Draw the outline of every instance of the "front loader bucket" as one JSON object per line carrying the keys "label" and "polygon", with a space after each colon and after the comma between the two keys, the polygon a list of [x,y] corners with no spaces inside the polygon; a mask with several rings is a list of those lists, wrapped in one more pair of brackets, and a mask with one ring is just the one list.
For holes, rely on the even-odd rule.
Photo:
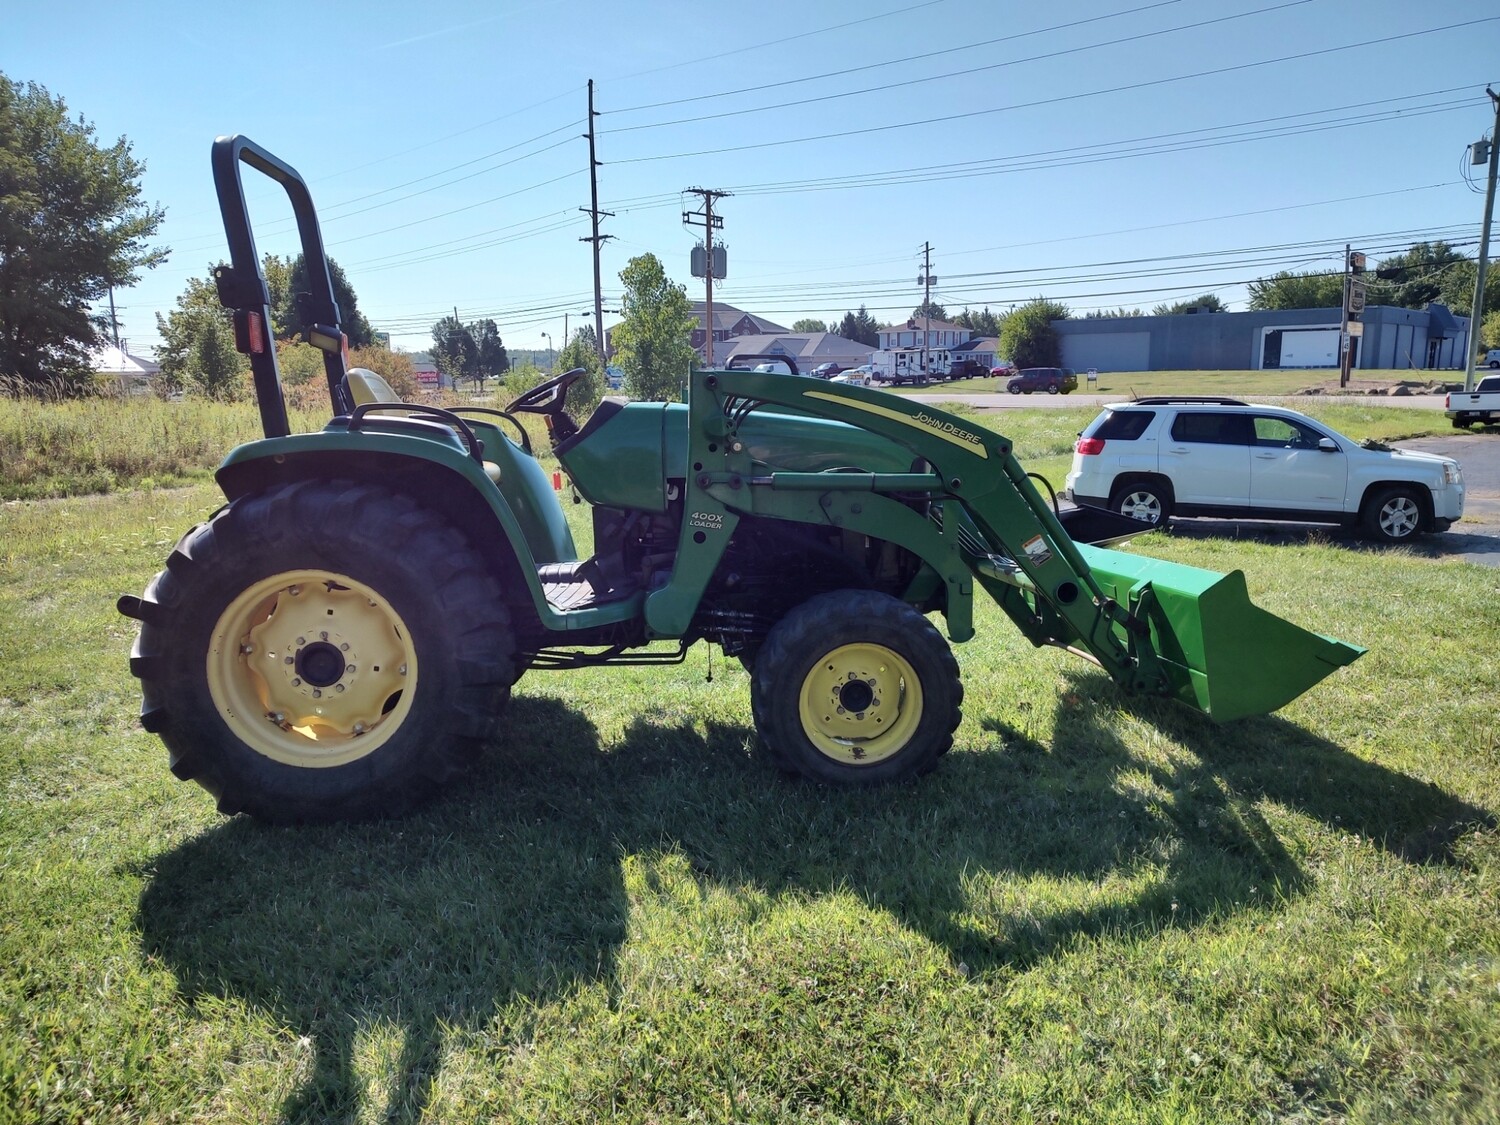
{"label": "front loader bucket", "polygon": [[1302,629],[1251,603],[1242,571],[1223,575],[1202,569],[1080,544],[1078,548],[1104,591],[1149,623],[1149,636],[1135,638],[1144,673],[1154,657],[1169,686],[1169,695],[1222,721],[1272,712],[1299,696],[1338,668],[1351,663],[1367,650]]}

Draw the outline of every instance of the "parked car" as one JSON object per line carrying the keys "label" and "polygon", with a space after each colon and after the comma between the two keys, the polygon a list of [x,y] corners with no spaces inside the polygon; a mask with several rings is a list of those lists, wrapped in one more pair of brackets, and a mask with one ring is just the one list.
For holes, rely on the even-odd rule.
{"label": "parked car", "polygon": [[1373,538],[1387,543],[1406,542],[1425,531],[1444,531],[1463,515],[1464,489],[1459,462],[1451,458],[1392,448],[1377,442],[1358,443],[1297,411],[1221,398],[1148,398],[1107,406],[1079,436],[1064,493],[1077,504],[1106,507],[1155,527],[1163,525],[1171,515],[1274,519],[1360,526]]}
{"label": "parked car", "polygon": [[1071,369],[1055,367],[1038,367],[1022,369],[1008,379],[1006,386],[1008,392],[1014,394],[1046,390],[1048,394],[1069,393],[1077,388],[1077,376]]}
{"label": "parked car", "polygon": [[1500,369],[1500,348],[1492,348],[1487,351],[1481,362],[1491,368]]}
{"label": "parked car", "polygon": [[872,381],[872,374],[868,369],[860,368],[853,368],[830,377],[829,382],[834,383],[862,385],[869,385]]}
{"label": "parked car", "polygon": [[953,362],[950,366],[946,377],[949,381],[962,379],[984,377],[990,374],[991,369],[971,357]]}
{"label": "parked car", "polygon": [[845,367],[835,362],[826,362],[813,367],[809,373],[813,377],[828,379],[844,371]]}
{"label": "parked car", "polygon": [[1003,378],[1013,375],[1016,371],[1015,366],[1007,361],[1002,361],[995,366],[991,368],[989,373],[992,377]]}

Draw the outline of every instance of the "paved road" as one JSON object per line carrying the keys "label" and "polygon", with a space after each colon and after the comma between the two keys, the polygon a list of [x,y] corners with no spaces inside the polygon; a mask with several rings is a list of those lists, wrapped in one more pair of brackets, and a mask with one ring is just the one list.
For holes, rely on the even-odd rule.
{"label": "paved road", "polygon": [[[1462,464],[1466,490],[1465,518],[1445,534],[1421,538],[1409,550],[1427,558],[1458,558],[1500,569],[1500,431],[1490,430],[1414,439],[1396,443],[1401,447],[1455,457]],[[1305,541],[1313,536],[1357,548],[1370,547],[1356,533],[1328,527],[1254,521],[1192,519],[1173,521],[1172,532],[1187,536],[1226,536],[1277,542]],[[1057,409],[1129,400],[1128,396],[1074,393],[1067,395],[1010,395],[1006,393],[944,394],[939,391],[910,396],[927,403],[964,402],[984,412],[1023,408]],[[1445,404],[1443,395],[1356,396],[1354,401],[1373,401],[1383,406],[1442,411]],[[1349,396],[1298,395],[1281,400],[1293,406],[1303,403],[1348,401]]]}

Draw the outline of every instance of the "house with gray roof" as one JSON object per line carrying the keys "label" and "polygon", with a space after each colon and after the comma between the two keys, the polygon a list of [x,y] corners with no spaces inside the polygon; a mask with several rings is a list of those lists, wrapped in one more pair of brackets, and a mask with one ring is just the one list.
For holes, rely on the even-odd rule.
{"label": "house with gray roof", "polygon": [[[724,358],[717,343],[737,337],[781,333],[786,333],[790,330],[767,319],[715,300],[714,305],[714,318],[715,364],[722,362]],[[706,303],[702,301],[693,301],[690,310],[697,323],[691,334],[691,345],[700,355],[704,354],[707,337],[706,320]]]}
{"label": "house with gray roof", "polygon": [[819,364],[833,361],[846,369],[870,362],[873,349],[868,345],[827,332],[807,333],[792,333],[783,329],[779,332],[731,337],[722,347],[715,345],[715,366],[724,365],[738,355],[784,355],[794,359],[800,372],[806,373]]}

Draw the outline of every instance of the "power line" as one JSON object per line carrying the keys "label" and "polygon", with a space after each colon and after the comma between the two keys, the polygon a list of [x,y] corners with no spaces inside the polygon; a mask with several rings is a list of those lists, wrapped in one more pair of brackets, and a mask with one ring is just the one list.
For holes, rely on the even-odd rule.
{"label": "power line", "polygon": [[908,65],[928,59],[992,46],[1002,43],[1075,28],[1110,19],[1122,17],[1176,4],[1183,0],[1159,0],[1139,7],[991,39],[899,58],[801,77],[712,93],[631,106],[607,112],[618,114],[692,103],[747,93],[754,93],[899,65]]}
{"label": "power line", "polygon": [[847,22],[731,50],[708,56],[699,56],[680,62],[618,76],[616,80],[622,81],[688,66],[699,66],[712,61],[820,35],[903,14],[939,4],[946,0],[924,0],[924,2],[887,12],[865,17]]}
{"label": "power line", "polygon": [[929,76],[884,83],[874,86],[763,106],[631,126],[623,126],[607,132],[623,133],[719,119],[786,108],[803,106],[906,87],[1039,61],[1058,58],[1100,48],[1120,45],[1303,5],[1313,0],[1287,0],[1282,3],[1255,10],[1137,34],[1099,43],[1060,49],[1023,58]]}
{"label": "power line", "polygon": [[614,162],[618,164],[642,163],[786,146],[926,126],[1085,99],[1225,74],[1414,38],[1500,20],[1500,16],[1492,16],[1433,28],[1251,62],[1199,71],[1167,78],[1145,80],[1118,86],[980,110],[975,110],[912,121],[771,141],[744,143],[731,146],[688,152],[629,158]]}

